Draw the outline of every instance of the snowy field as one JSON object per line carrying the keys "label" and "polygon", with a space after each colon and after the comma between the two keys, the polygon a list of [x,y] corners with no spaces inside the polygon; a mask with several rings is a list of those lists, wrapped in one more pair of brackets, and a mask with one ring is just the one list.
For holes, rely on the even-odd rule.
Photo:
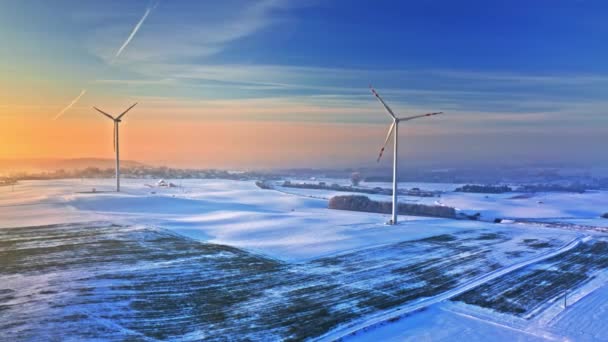
{"label": "snowy field", "polygon": [[[399,196],[400,202],[450,206],[468,214],[480,213],[483,220],[492,221],[496,218],[513,219],[542,220],[603,227],[608,227],[608,220],[599,217],[608,211],[608,191],[602,190],[591,190],[581,194],[577,193],[557,192],[526,193],[514,192],[499,194],[486,194],[455,192],[452,191],[463,184],[417,183],[404,182],[399,184],[400,189],[420,188],[421,190],[442,192],[440,197]],[[349,195],[354,193],[339,191],[299,189],[277,186],[280,191],[304,197],[309,196],[326,199],[339,195]],[[392,183],[362,183],[360,187],[367,188],[379,187],[390,190]],[[362,194],[372,199],[382,201],[391,201],[391,196]],[[332,179],[325,179],[326,184],[350,185],[346,180],[340,181]],[[295,182],[308,183],[315,183],[319,181],[301,180],[295,180]]]}
{"label": "snowy field", "polygon": [[[573,338],[608,339],[607,324],[583,323],[590,319],[608,321],[596,312],[608,312],[607,287],[608,250],[603,233],[523,224],[506,224],[405,216],[398,228],[384,225],[388,215],[329,210],[319,191],[296,189],[262,190],[249,181],[205,180],[173,181],[181,187],[169,188],[147,187],[154,181],[124,180],[122,194],[112,193],[113,180],[24,181],[13,187],[0,187],[0,303],[0,334],[19,340],[52,340],[66,334],[75,340],[96,338],[148,340],[220,340],[224,338],[263,340],[345,339],[368,340],[449,340],[456,336],[473,340],[535,340]],[[537,198],[511,199],[512,195],[443,194],[440,200],[461,210],[509,217],[581,223],[593,219],[594,226],[603,227],[596,214],[608,211],[607,193],[599,192],[584,194],[543,194],[541,210],[526,205],[540,205]],[[422,189],[446,191],[448,185],[414,184]],[[559,308],[565,289],[573,296],[566,310]]]}

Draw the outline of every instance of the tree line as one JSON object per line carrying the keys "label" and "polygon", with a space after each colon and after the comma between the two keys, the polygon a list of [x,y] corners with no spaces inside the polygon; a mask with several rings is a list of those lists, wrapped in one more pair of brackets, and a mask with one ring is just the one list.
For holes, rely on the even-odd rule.
{"label": "tree line", "polygon": [[[347,195],[345,196],[335,196],[330,199],[328,204],[328,208],[332,209],[356,211],[388,214],[392,212],[392,202],[387,202],[375,201],[370,199],[366,196],[358,195]],[[456,212],[454,208],[445,206],[403,203],[399,203],[398,208],[398,213],[402,215],[423,216],[433,217],[452,218],[456,218]]]}
{"label": "tree line", "polygon": [[498,194],[502,193],[511,192],[513,189],[508,186],[503,185],[503,186],[480,185],[474,185],[468,184],[453,190],[456,192],[479,193],[485,193]]}

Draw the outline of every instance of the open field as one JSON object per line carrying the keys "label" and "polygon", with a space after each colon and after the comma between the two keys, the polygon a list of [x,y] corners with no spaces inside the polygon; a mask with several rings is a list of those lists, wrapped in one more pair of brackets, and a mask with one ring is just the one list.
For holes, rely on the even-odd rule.
{"label": "open field", "polygon": [[[391,228],[383,224],[388,215],[329,210],[325,200],[261,189],[251,181],[187,180],[179,188],[149,188],[143,180],[125,180],[123,193],[104,192],[113,186],[112,180],[64,180],[48,182],[24,182],[0,192],[0,333],[18,340],[52,339],[67,334],[75,339],[107,338],[117,340],[221,340],[227,338],[261,340],[296,340],[339,335],[341,331],[380,322],[381,326],[357,332],[356,339],[397,336],[424,337],[424,331],[412,328],[415,321],[430,329],[439,329],[419,322],[430,316],[457,324],[446,331],[456,332],[460,323],[484,326],[483,332],[468,331],[459,336],[469,339],[491,336],[507,336],[517,325],[495,328],[495,321],[505,322],[503,315],[534,324],[537,315],[553,305],[563,289],[583,288],[604,266],[588,259],[603,251],[603,235],[596,231],[547,228],[538,224],[496,224],[474,221],[402,216],[402,224]],[[524,329],[512,336],[544,338],[547,329],[560,332],[550,336],[579,336],[568,330],[586,317],[583,311],[575,317],[563,316],[559,330],[543,324],[540,335]],[[477,297],[470,297],[471,305],[446,299],[487,293],[488,315],[475,312]],[[509,290],[531,293],[501,307],[502,314],[492,306]],[[580,241],[587,234],[586,243],[558,256],[553,256],[572,240]],[[591,292],[605,284],[597,278]],[[457,304],[457,313],[445,308]],[[595,206],[602,200],[594,194]],[[558,205],[566,211],[566,201]],[[593,336],[603,336],[597,328]],[[95,186],[97,193],[86,192]],[[554,289],[549,284],[564,284]],[[407,329],[397,334],[393,329]]]}
{"label": "open field", "polygon": [[513,314],[527,318],[538,312],[542,306],[551,301],[563,298],[565,291],[579,287],[592,278],[595,273],[608,269],[608,241],[604,239],[595,239],[582,244],[571,250],[544,261],[514,272],[508,275],[482,285],[454,299],[505,313]]}
{"label": "open field", "polygon": [[[418,188],[429,191],[439,191],[443,192],[440,197],[399,196],[399,200],[402,202],[432,205],[440,203],[470,214],[480,213],[483,219],[491,221],[495,218],[512,218],[525,219],[537,221],[544,220],[555,222],[570,222],[584,225],[587,224],[608,227],[608,220],[599,217],[608,210],[608,190],[594,190],[583,193],[550,192],[528,193],[512,192],[500,194],[465,193],[452,191],[462,184],[410,183],[399,183],[400,189]],[[328,199],[334,196],[353,194],[345,191],[318,190],[289,188],[281,187],[279,181],[276,187],[282,191],[304,197],[309,196]],[[367,188],[379,187],[384,188],[390,188],[392,183],[362,183],[360,187]],[[371,199],[381,201],[390,201],[390,196],[373,194],[375,195],[365,195]],[[341,185],[348,185],[348,182],[331,179],[324,179],[327,184],[337,183]]]}
{"label": "open field", "polygon": [[[390,215],[351,212],[327,209],[327,201],[260,189],[252,182],[208,179],[175,181],[183,187],[173,188],[150,188],[144,185],[153,181],[130,179],[123,180],[123,193],[105,192],[114,186],[114,181],[110,179],[34,181],[20,182],[13,192],[10,188],[0,189],[0,228],[80,222],[88,222],[92,220],[107,221],[123,225],[142,224],[166,228],[180,234],[199,240],[241,248],[285,261],[300,261],[357,249],[473,229],[502,229],[506,227],[484,222],[401,216],[402,225],[391,227],[384,225]],[[536,228],[530,237],[555,233]],[[83,193],[94,188],[100,193]],[[525,231],[526,225],[521,226],[525,229],[513,228],[519,232]]]}
{"label": "open field", "polygon": [[[80,338],[141,338],[164,339],[171,338],[220,340],[227,336],[256,339],[304,339],[320,335],[344,322],[385,309],[441,293],[477,276],[504,266],[496,260],[518,261],[518,257],[506,257],[501,251],[505,244],[516,245],[527,251],[520,237],[480,230],[473,230],[381,246],[294,264],[273,260],[228,246],[200,243],[164,230],[135,226],[128,227],[99,223],[6,229],[0,230],[0,273],[3,280],[0,290],[0,329],[4,335],[20,339],[53,338],[64,335]],[[554,239],[544,241],[551,247],[558,241]]]}
{"label": "open field", "polygon": [[559,315],[552,319],[548,324],[555,333],[577,341],[596,341],[605,340],[608,335],[608,326],[606,323],[606,318],[608,314],[608,287],[606,286],[587,294],[577,302],[566,310],[562,310]]}

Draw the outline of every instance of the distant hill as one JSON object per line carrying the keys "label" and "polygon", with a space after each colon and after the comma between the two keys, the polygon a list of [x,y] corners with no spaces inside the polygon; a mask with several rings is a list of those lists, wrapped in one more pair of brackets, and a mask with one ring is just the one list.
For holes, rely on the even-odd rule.
{"label": "distant hill", "polygon": [[[20,159],[17,158],[13,159],[0,159],[0,173],[18,172],[52,171],[61,169],[68,170],[83,169],[88,167],[105,168],[113,168],[115,163],[115,159],[93,158],[56,159],[50,158],[42,158]],[[121,166],[128,168],[146,166],[145,164],[139,162],[127,160],[121,160]]]}

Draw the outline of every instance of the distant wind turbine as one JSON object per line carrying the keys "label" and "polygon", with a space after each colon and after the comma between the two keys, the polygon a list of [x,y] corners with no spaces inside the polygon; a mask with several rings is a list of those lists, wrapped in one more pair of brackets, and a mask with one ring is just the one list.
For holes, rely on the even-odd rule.
{"label": "distant wind turbine", "polygon": [[119,123],[121,122],[121,118],[134,107],[138,104],[136,103],[130,107],[122,113],[115,118],[111,115],[103,111],[96,107],[92,107],[96,110],[113,121],[114,123],[114,134],[113,139],[114,149],[116,156],[116,168],[115,166],[116,174],[116,191],[120,193],[120,171],[119,148]]}
{"label": "distant wind turbine", "polygon": [[370,84],[371,92],[381,103],[393,121],[389,128],[384,144],[381,149],[377,161],[378,163],[382,156],[386,146],[392,134],[394,134],[393,164],[392,210],[392,219],[388,223],[393,225],[397,224],[398,206],[397,196],[398,184],[398,131],[399,123],[403,121],[409,121],[414,119],[426,117],[441,114],[444,112],[437,112],[400,118],[397,117],[388,105],[384,102],[380,96]]}

